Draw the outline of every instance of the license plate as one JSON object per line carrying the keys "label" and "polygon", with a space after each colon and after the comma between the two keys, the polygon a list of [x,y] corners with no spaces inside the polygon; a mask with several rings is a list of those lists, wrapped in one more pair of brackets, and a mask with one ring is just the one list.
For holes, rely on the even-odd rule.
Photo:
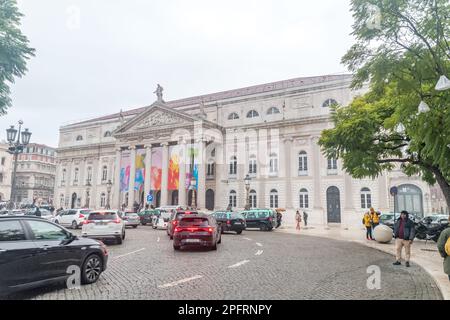
{"label": "license plate", "polygon": [[236,222],[233,224],[237,225],[241,225],[241,222]]}
{"label": "license plate", "polygon": [[200,242],[200,239],[186,239],[186,242],[189,243],[196,243]]}

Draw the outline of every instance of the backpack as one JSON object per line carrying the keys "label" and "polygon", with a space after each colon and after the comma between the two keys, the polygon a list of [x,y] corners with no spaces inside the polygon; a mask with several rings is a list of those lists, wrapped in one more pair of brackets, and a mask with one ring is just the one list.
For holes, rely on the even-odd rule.
{"label": "backpack", "polygon": [[444,248],[447,255],[448,256],[450,256],[450,237],[449,237],[446,242]]}

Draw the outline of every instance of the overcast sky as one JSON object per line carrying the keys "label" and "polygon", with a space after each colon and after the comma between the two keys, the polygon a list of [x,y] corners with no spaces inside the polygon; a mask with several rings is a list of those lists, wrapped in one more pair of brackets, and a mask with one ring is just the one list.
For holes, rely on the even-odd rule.
{"label": "overcast sky", "polygon": [[229,0],[225,1],[207,0],[166,0],[162,1],[138,0],[18,0],[20,10],[25,16],[22,21],[22,29],[36,50],[36,56],[28,64],[29,72],[12,86],[13,107],[6,116],[0,117],[0,137],[4,138],[6,128],[22,119],[33,133],[32,141],[57,146],[60,125],[151,104],[155,99],[154,91],[157,83],[163,85],[165,101],[303,76],[330,74],[345,72],[340,60],[353,41],[351,33],[352,18],[348,0]]}

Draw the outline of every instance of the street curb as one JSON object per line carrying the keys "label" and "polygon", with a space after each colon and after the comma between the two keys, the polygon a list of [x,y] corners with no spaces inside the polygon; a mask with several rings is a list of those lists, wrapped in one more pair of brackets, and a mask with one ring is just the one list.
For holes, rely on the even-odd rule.
{"label": "street curb", "polygon": [[[442,275],[437,273],[433,270],[431,270],[429,266],[424,264],[423,262],[412,256],[411,261],[419,266],[432,278],[440,292],[444,300],[450,300],[450,283],[447,278],[446,280],[440,279]],[[387,253],[395,257],[395,255],[392,251],[392,249],[384,248],[373,246],[366,242],[362,240],[353,240],[342,238],[335,237],[324,234],[319,235],[300,233],[296,232],[292,227],[288,229],[279,229],[275,230],[276,232],[283,233],[314,237],[330,239],[355,243],[366,246],[366,247],[377,250],[381,252]]]}

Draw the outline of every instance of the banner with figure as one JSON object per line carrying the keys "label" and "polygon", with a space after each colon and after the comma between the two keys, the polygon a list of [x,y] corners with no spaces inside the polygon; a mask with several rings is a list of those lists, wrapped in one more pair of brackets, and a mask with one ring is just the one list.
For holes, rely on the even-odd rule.
{"label": "banner with figure", "polygon": [[134,190],[137,191],[142,192],[143,188],[144,188],[145,170],[145,162],[146,150],[144,149],[138,149],[136,150],[135,169],[135,181]]}
{"label": "banner with figure", "polygon": [[199,155],[199,150],[197,144],[191,144],[188,149],[188,156],[187,163],[189,164],[190,170],[189,168],[190,173],[187,174],[186,184],[189,189],[191,182],[192,179],[195,179],[196,183],[195,185],[195,189],[198,190],[198,177]]}
{"label": "banner with figure", "polygon": [[123,192],[128,192],[129,190],[130,171],[131,165],[131,154],[129,150],[125,150],[121,152],[120,169],[120,191]]}
{"label": "banner with figure", "polygon": [[162,174],[162,147],[158,147],[156,148],[152,148],[151,169],[151,190],[161,190]]}
{"label": "banner with figure", "polygon": [[179,164],[180,160],[179,153],[179,147],[177,146],[170,146],[169,149],[169,157],[168,178],[168,190],[178,190],[179,188]]}

